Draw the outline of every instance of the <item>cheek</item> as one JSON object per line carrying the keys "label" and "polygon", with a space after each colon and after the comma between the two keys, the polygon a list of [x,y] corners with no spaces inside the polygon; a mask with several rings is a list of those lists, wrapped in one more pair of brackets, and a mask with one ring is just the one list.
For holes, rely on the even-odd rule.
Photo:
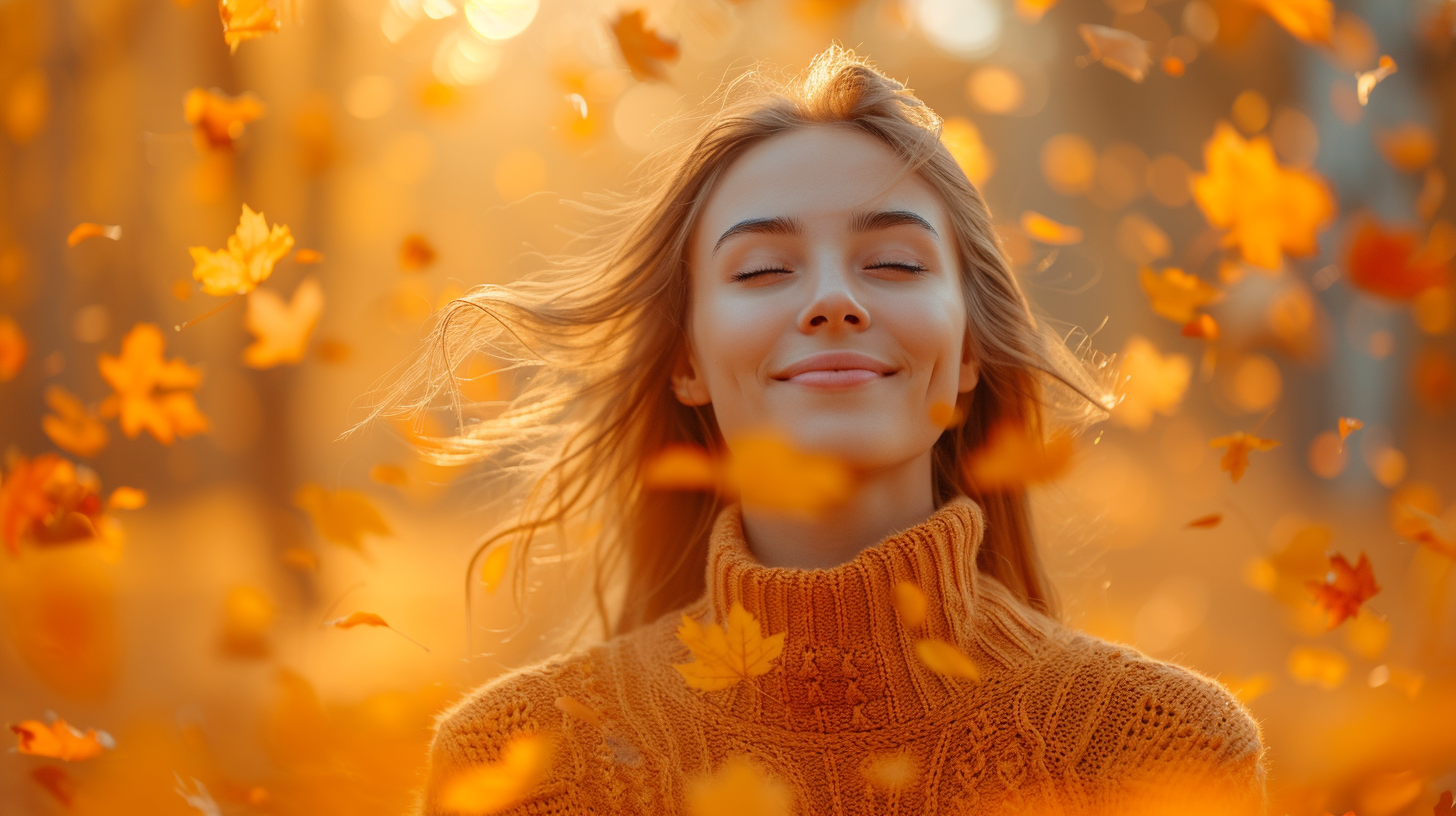
{"label": "cheek", "polygon": [[966,317],[957,293],[938,293],[932,296],[908,299],[889,305],[882,311],[883,321],[920,372],[936,379],[957,376],[965,335]]}
{"label": "cheek", "polygon": [[[770,299],[747,297],[711,290],[697,294],[691,314],[691,333],[702,373],[712,390],[721,391],[758,376],[768,358],[783,321],[782,308]],[[714,400],[722,399],[723,393],[713,393]]]}

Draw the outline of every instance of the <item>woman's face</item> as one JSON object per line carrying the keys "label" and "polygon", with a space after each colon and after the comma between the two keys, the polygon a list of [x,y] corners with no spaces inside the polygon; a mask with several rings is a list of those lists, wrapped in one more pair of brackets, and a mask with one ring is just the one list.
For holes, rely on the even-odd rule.
{"label": "woman's face", "polygon": [[950,404],[976,384],[977,368],[968,355],[966,315],[953,236],[942,198],[885,145],[868,135],[845,126],[812,126],[781,133],[751,148],[729,168],[707,199],[690,244],[691,293],[689,350],[674,379],[674,391],[684,404],[711,404],[728,446],[745,433],[776,432],[804,451],[833,455],[861,471],[875,471],[925,458],[943,429],[931,420],[933,404]]}

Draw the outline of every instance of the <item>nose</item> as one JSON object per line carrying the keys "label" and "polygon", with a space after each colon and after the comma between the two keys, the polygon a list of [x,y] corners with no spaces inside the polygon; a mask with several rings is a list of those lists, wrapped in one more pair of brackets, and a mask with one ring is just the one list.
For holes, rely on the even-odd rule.
{"label": "nose", "polygon": [[810,333],[818,331],[844,329],[862,331],[870,326],[870,317],[868,311],[855,296],[843,275],[832,273],[822,275],[812,299],[800,313],[798,322],[801,332]]}

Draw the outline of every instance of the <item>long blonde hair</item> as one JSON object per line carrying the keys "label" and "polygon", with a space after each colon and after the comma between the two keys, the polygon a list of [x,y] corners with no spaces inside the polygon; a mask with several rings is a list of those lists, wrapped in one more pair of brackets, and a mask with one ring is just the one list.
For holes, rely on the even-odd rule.
{"label": "long blonde hair", "polygon": [[[437,320],[428,345],[406,374],[394,381],[369,417],[418,415],[447,394],[458,430],[424,439],[425,453],[437,462],[455,465],[491,458],[523,475],[529,488],[513,522],[482,542],[466,578],[467,598],[481,554],[493,544],[513,547],[515,565],[542,531],[573,521],[595,519],[595,602],[606,635],[623,633],[688,603],[703,591],[709,529],[724,499],[711,493],[644,490],[640,474],[651,457],[670,443],[689,443],[720,452],[723,445],[710,409],[682,406],[670,389],[670,378],[684,346],[689,302],[688,249],[690,234],[706,198],[729,166],[749,148],[781,132],[813,125],[851,126],[887,144],[944,197],[958,248],[972,354],[981,362],[979,383],[960,403],[964,421],[945,432],[934,445],[933,463],[937,504],[963,492],[982,505],[987,525],[978,565],[1032,607],[1055,617],[1058,606],[1032,537],[1025,491],[980,492],[963,477],[962,463],[996,425],[1009,420],[1040,430],[1050,399],[1048,383],[1078,398],[1058,402],[1084,418],[1101,418],[1110,401],[1100,378],[1043,322],[1040,326],[998,243],[984,199],[940,141],[941,119],[910,91],[849,50],[834,45],[818,55],[801,75],[787,82],[774,81],[762,70],[750,70],[720,90],[690,138],[650,159],[637,192],[595,207],[600,224],[544,268],[507,285],[482,285],[455,301]],[[532,368],[509,404],[486,411],[463,400],[455,375],[463,360],[483,353],[503,369]],[[622,577],[619,608],[608,610],[606,587],[614,574]]]}

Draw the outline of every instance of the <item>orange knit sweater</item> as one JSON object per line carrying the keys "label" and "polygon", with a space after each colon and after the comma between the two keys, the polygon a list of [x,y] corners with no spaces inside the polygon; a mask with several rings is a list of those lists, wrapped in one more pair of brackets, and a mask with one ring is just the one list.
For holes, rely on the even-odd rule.
{"label": "orange knit sweater", "polygon": [[[769,673],[720,691],[694,691],[671,665],[691,659],[676,635],[678,612],[610,641],[507,674],[478,689],[440,717],[419,813],[442,814],[438,796],[446,782],[477,763],[496,761],[506,740],[520,731],[550,732],[556,745],[549,775],[510,814],[685,814],[688,780],[711,772],[732,756],[746,755],[793,790],[796,814],[962,815],[989,814],[1177,814],[1263,814],[1265,769],[1259,726],[1219,684],[1185,669],[1063,627],[1016,600],[1004,585],[974,568],[985,522],[980,506],[963,497],[947,504],[925,522],[888,538],[840,566],[822,570],[768,568],[758,563],[745,541],[738,508],[723,511],[710,537],[706,593],[682,612],[721,623],[737,601],[761,621],[765,635],[786,632],[783,652]],[[980,682],[934,674],[919,661],[913,642],[923,634],[954,643],[981,668]],[[867,762],[891,752],[908,753],[916,782],[893,792],[871,784],[863,771]],[[908,632],[891,606],[892,587],[903,579],[919,584],[929,601],[924,633]],[[597,724],[564,713],[554,702],[567,695],[599,714]]]}

